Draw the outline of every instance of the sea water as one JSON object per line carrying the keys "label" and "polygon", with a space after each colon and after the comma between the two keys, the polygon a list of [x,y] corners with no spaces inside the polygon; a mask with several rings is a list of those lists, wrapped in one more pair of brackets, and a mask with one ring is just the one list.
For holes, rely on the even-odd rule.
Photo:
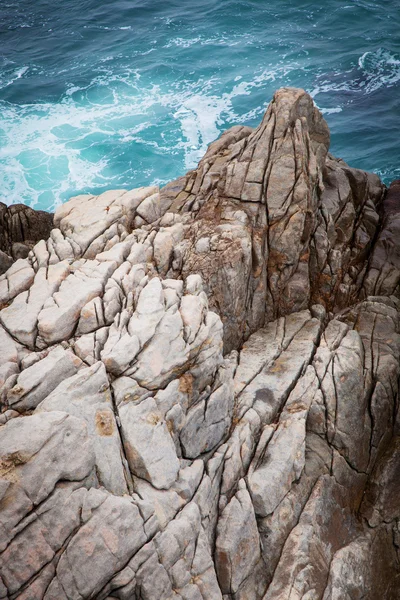
{"label": "sea water", "polygon": [[208,144],[227,128],[235,124],[258,125],[275,89],[284,86],[302,87],[310,93],[331,127],[331,151],[353,166],[378,173],[386,183],[400,175],[400,0],[195,0],[64,0],[0,0],[0,200],[8,204],[22,202],[48,211],[77,193],[98,193],[110,189],[165,183],[193,168],[204,153]]}

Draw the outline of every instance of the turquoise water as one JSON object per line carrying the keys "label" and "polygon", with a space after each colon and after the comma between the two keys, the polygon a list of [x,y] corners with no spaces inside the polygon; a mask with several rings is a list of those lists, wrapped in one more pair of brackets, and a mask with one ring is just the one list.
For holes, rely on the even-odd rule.
{"label": "turquoise water", "polygon": [[67,0],[61,3],[48,0],[0,0],[0,200],[9,204],[21,201],[37,208],[49,209],[80,192],[98,193],[113,188],[128,188],[155,183],[163,184],[196,165],[208,145],[223,129],[238,123],[257,125],[275,89],[284,86],[300,86],[310,92],[330,125],[332,136],[331,151],[354,166],[376,172],[387,182],[400,177],[400,6],[398,0],[269,1],[255,0],[163,0]]}

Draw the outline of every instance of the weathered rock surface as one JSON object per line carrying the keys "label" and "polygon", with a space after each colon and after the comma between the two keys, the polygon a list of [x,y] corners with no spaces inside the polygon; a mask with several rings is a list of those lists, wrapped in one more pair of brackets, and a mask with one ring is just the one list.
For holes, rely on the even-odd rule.
{"label": "weathered rock surface", "polygon": [[400,598],[400,435],[398,414],[400,362],[400,206],[398,182],[387,192],[377,176],[353,169],[329,154],[329,129],[308,95],[300,89],[278,90],[259,128],[233,127],[212,144],[197,169],[160,190],[154,187],[73,198],[56,211],[53,229],[0,276],[0,599],[229,600],[394,600]]}
{"label": "weathered rock surface", "polygon": [[4,273],[10,266],[13,260],[20,258],[26,258],[34,244],[42,239],[47,239],[53,226],[53,214],[42,211],[37,211],[23,204],[18,204],[7,207],[4,203],[0,202],[0,274]]}

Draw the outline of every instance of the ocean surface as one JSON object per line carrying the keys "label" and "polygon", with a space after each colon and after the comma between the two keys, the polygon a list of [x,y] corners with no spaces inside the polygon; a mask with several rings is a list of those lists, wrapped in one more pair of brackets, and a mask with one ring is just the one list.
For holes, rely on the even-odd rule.
{"label": "ocean surface", "polygon": [[281,86],[300,86],[310,92],[332,129],[331,151],[353,166],[379,173],[386,183],[400,176],[400,0],[195,0],[64,0],[0,0],[0,200],[9,204],[20,202],[50,210],[77,193],[96,193],[115,188],[128,188],[170,181],[196,165],[209,143],[228,127],[240,123],[257,126],[274,91]]}

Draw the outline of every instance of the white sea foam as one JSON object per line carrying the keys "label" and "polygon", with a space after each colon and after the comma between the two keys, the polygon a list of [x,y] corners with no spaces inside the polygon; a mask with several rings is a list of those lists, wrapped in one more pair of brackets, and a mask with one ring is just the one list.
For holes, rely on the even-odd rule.
{"label": "white sea foam", "polygon": [[391,168],[387,169],[378,169],[374,171],[380,178],[387,181],[387,180],[392,181],[396,179],[400,179],[400,168]]}
{"label": "white sea foam", "polygon": [[320,110],[322,114],[333,114],[342,112],[343,109],[340,107],[336,107],[332,108],[321,108]]}
{"label": "white sea foam", "polygon": [[[335,77],[340,78],[339,82],[335,79],[326,79],[316,85],[309,93],[314,99],[324,93],[349,92],[356,94],[362,93],[363,95],[370,94],[382,88],[388,88],[393,86],[400,81],[400,58],[396,55],[380,47],[377,51],[366,51],[358,60],[358,69],[353,69],[343,73],[334,73]],[[330,109],[321,109],[328,113]],[[336,109],[343,107],[337,107],[334,112],[340,112]],[[321,101],[320,96],[317,100]]]}
{"label": "white sea foam", "polygon": [[14,70],[11,74],[7,76],[3,79],[0,79],[0,89],[6,88],[19,79],[21,79],[24,75],[29,69],[28,65]]}
{"label": "white sea foam", "polygon": [[200,42],[201,38],[197,37],[185,39],[181,37],[178,37],[171,40],[166,44],[163,46],[166,48],[170,48],[174,46],[184,48],[188,48]]}
{"label": "white sea foam", "polygon": [[240,44],[245,45],[253,45],[256,41],[255,36],[247,32],[240,34],[234,34],[228,35],[222,34],[209,36],[195,35],[191,37],[184,38],[182,37],[171,38],[163,47],[168,48],[174,47],[189,48],[195,45],[206,46],[210,45],[219,46],[225,46],[232,47]]}
{"label": "white sea foam", "polygon": [[400,81],[400,60],[399,56],[394,54],[383,48],[380,48],[373,52],[366,52],[358,59],[358,65],[366,79],[365,92],[370,93],[382,87],[391,87]]}
{"label": "white sea foam", "polygon": [[94,164],[80,156],[80,151],[68,146],[69,141],[57,136],[53,131],[61,128],[66,125],[74,129],[75,140],[82,140],[88,133],[101,130],[95,125],[97,119],[104,116],[103,110],[96,110],[96,107],[86,108],[76,106],[73,102],[58,104],[28,105],[21,107],[6,105],[2,110],[3,119],[0,125],[0,135],[5,141],[0,150],[0,161],[3,165],[0,177],[0,200],[9,204],[23,200],[29,202],[32,206],[39,204],[51,208],[60,203],[64,194],[71,190],[99,185],[103,169],[107,166],[107,159],[100,159]]}
{"label": "white sea foam", "polygon": [[[182,170],[194,167],[210,142],[216,138],[227,123],[235,124],[262,114],[263,106],[244,115],[235,113],[232,102],[236,97],[251,94],[252,90],[287,74],[298,66],[281,65],[261,70],[251,80],[235,79],[229,92],[217,94],[220,83],[216,76],[207,80],[171,82],[168,86],[141,84],[139,71],[128,69],[122,74],[117,74],[105,65],[103,74],[96,77],[86,86],[70,85],[61,102],[19,106],[3,103],[0,125],[1,146],[0,151],[0,200],[8,204],[21,201],[41,207],[52,208],[80,190],[100,189],[128,185],[136,178],[143,181],[145,170],[136,162],[135,144],[150,147],[153,153],[182,156]],[[132,154],[124,173],[114,173],[112,161],[116,158],[108,152],[125,153],[125,145]],[[153,160],[154,171],[148,170],[148,184],[156,177],[165,183],[158,166]]]}

